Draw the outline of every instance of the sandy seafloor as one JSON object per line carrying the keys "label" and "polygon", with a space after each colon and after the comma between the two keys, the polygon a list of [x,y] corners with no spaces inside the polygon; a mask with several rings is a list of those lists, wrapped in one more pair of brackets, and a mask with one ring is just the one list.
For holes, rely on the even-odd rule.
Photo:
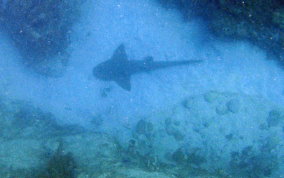
{"label": "sandy seafloor", "polygon": [[[221,42],[217,40],[209,33],[205,23],[196,18],[185,22],[177,10],[167,10],[150,0],[98,0],[94,1],[86,1],[83,7],[81,20],[74,27],[71,44],[68,50],[70,54],[69,64],[64,75],[59,78],[46,78],[30,72],[25,69],[20,62],[21,56],[6,36],[1,33],[0,50],[0,77],[1,91],[7,98],[26,100],[45,111],[52,112],[62,124],[75,124],[116,136],[121,142],[125,142],[132,137],[132,133],[138,121],[143,118],[154,124],[157,134],[161,124],[169,117],[176,119],[180,122],[189,122],[191,126],[187,129],[178,127],[174,129],[182,129],[183,141],[178,140],[172,131],[164,130],[168,135],[174,135],[175,141],[172,137],[162,136],[157,136],[152,141],[157,147],[158,157],[162,157],[162,153],[172,152],[180,147],[186,148],[188,144],[202,149],[204,142],[217,144],[214,148],[217,153],[220,145],[227,148],[223,150],[227,155],[231,151],[240,150],[250,145],[259,145],[254,141],[259,141],[258,134],[264,134],[266,138],[272,135],[278,139],[275,150],[283,150],[283,121],[284,115],[281,108],[284,103],[284,70],[280,68],[274,60],[262,50],[248,42],[242,41]],[[120,43],[125,43],[128,58],[138,60],[149,55],[153,56],[155,61],[169,61],[197,59],[203,60],[203,63],[197,65],[177,67],[133,76],[131,80],[132,88],[131,92],[125,91],[112,82],[99,81],[92,76],[92,68],[99,63],[110,58],[113,52]],[[262,123],[266,123],[266,118],[274,107],[282,118],[278,125],[269,126],[265,133],[255,126]],[[205,138],[197,139],[194,135],[195,126],[206,118],[208,123],[213,123],[214,127],[202,132]],[[226,135],[234,134],[246,138],[233,144],[227,144],[221,137],[222,133]],[[191,115],[187,116],[187,109],[176,109],[178,104],[192,97]],[[204,96],[212,95],[214,101],[211,109],[200,99]],[[98,116],[104,120],[99,127],[89,123]],[[230,109],[227,103],[233,99],[237,100],[237,110]],[[215,158],[200,167],[210,170],[210,163],[214,163]],[[102,91],[106,88],[111,88],[106,97],[102,97]],[[209,118],[226,118],[218,121]],[[184,121],[193,116],[192,121]],[[225,161],[229,157],[223,156]],[[140,135],[145,133],[138,131]],[[279,162],[283,164],[283,159]]]}

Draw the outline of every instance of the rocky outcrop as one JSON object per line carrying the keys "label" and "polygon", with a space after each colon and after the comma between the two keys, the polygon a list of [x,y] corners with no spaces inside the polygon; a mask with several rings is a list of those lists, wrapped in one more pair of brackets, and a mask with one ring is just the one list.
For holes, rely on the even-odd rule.
{"label": "rocky outcrop", "polygon": [[283,1],[279,0],[266,1],[264,0],[238,1],[212,0],[191,1],[181,0],[158,0],[164,4],[174,6],[180,9],[186,19],[190,20],[196,16],[201,17],[206,20],[211,31],[217,36],[223,39],[244,40],[248,40],[266,51],[270,54],[272,54],[279,60],[282,65],[284,65],[284,20],[284,5]]}
{"label": "rocky outcrop", "polygon": [[79,1],[69,1],[65,0],[61,1],[51,0],[12,0],[8,1],[0,0],[0,22],[3,29],[10,37],[22,55],[23,63],[40,73],[44,75],[54,76],[58,76],[68,61],[68,54],[66,50],[70,42],[69,38],[70,36],[72,24],[76,21],[79,13]]}
{"label": "rocky outcrop", "polygon": [[[107,130],[103,133],[66,126],[58,126],[51,115],[43,112],[23,102],[10,102],[1,98],[0,112],[0,176],[4,178],[10,176],[38,174],[42,176],[57,173],[52,167],[60,168],[60,175],[75,175],[82,178],[89,177],[183,177],[277,177],[284,174],[283,159],[284,152],[283,146],[284,108],[274,104],[261,97],[225,92],[211,91],[201,95],[191,96],[165,110],[152,113],[148,116],[140,117],[135,124],[126,128],[117,125],[116,129]],[[58,160],[67,165],[61,167],[57,165]],[[42,172],[43,167],[47,167],[47,172]]]}
{"label": "rocky outcrop", "polygon": [[283,159],[283,147],[284,109],[277,106],[260,97],[250,96],[241,94],[212,91],[199,96],[192,96],[187,98],[182,102],[171,109],[138,121],[136,128],[133,133],[130,149],[132,154],[147,160],[149,168],[156,170],[164,166],[162,163],[175,164],[179,170],[179,177],[185,177],[191,175],[191,173],[200,170],[211,173],[211,175],[222,176],[260,177],[275,176],[280,175],[279,171],[284,169],[280,164]]}

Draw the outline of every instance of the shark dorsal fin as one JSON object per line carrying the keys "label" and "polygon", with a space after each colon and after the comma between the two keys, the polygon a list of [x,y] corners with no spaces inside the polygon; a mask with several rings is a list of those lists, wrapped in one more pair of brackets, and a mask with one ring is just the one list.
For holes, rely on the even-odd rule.
{"label": "shark dorsal fin", "polygon": [[120,44],[122,45],[119,45],[113,54],[112,58],[111,59],[116,61],[123,62],[128,61],[128,58],[125,51],[125,47],[124,44]]}
{"label": "shark dorsal fin", "polygon": [[128,91],[132,90],[131,89],[130,76],[126,76],[118,78],[114,81],[119,85],[119,86]]}

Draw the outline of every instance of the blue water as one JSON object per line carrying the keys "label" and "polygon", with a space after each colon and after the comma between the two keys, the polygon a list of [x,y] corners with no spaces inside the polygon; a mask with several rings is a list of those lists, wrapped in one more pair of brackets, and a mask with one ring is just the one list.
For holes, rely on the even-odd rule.
{"label": "blue water", "polygon": [[[115,133],[120,140],[126,140],[129,136],[129,129],[134,128],[137,122],[142,118],[172,109],[174,105],[189,97],[202,95],[210,91],[227,92],[256,97],[260,97],[269,102],[282,107],[284,103],[284,72],[271,56],[261,49],[246,41],[231,41],[224,42],[219,40],[211,34],[207,28],[206,23],[199,19],[184,20],[177,10],[164,8],[151,0],[97,0],[96,2],[86,1],[82,6],[82,12],[79,22],[76,22],[72,30],[71,43],[67,50],[70,54],[69,63],[62,77],[58,78],[47,78],[27,70],[21,63],[21,56],[11,41],[5,33],[0,33],[0,90],[7,98],[26,100],[42,109],[54,114],[59,123],[80,125],[86,128],[109,133]],[[113,52],[121,43],[125,44],[127,54],[130,59],[141,60],[146,56],[152,55],[155,61],[202,60],[204,62],[197,65],[176,67],[133,76],[131,80],[132,92],[125,91],[114,83],[101,81],[92,76],[92,70],[94,66],[110,58]],[[90,123],[97,116],[102,117],[104,121],[102,126],[96,127]],[[109,89],[103,98],[102,93],[105,88]],[[185,120],[181,112],[179,116],[180,120]],[[200,112],[210,112],[199,107]],[[235,119],[237,125],[244,121]],[[157,123],[164,118],[157,118]],[[246,124],[253,124],[251,120]],[[243,129],[248,133],[250,129]]]}

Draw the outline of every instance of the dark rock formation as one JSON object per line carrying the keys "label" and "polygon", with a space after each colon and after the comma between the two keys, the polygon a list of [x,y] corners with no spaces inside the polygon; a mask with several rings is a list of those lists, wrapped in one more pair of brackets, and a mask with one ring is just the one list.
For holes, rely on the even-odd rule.
{"label": "dark rock formation", "polygon": [[278,0],[273,0],[269,1],[261,0],[226,1],[222,0],[195,0],[191,1],[187,0],[158,0],[168,7],[176,7],[180,9],[186,19],[189,20],[194,16],[202,17],[208,24],[210,30],[217,36],[224,39],[228,39],[247,40],[266,50],[269,54],[273,54],[278,59],[283,66],[284,64],[284,1]]}
{"label": "dark rock formation", "polygon": [[14,43],[22,55],[24,64],[30,67],[40,73],[45,75],[54,76],[59,75],[59,69],[66,65],[68,60],[68,56],[66,50],[70,41],[69,36],[71,32],[71,28],[76,19],[74,18],[78,16],[78,7],[79,9],[78,1],[59,0],[10,0],[8,1],[0,0],[0,24],[4,27],[4,31],[8,33]]}
{"label": "dark rock formation", "polygon": [[41,171],[41,173],[36,177],[39,178],[73,178],[77,177],[75,175],[76,164],[75,159],[74,159],[72,154],[70,153],[64,153],[62,142],[60,142],[59,146],[56,151],[48,161],[45,169]]}

